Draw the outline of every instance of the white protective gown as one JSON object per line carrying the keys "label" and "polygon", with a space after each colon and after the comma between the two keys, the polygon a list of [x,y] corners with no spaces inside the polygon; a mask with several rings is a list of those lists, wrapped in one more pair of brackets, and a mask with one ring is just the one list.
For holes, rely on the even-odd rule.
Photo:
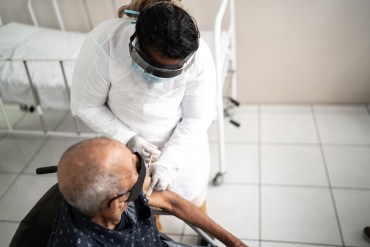
{"label": "white protective gown", "polygon": [[174,167],[179,171],[174,183],[170,185],[170,189],[199,206],[205,200],[209,174],[210,163],[207,130],[216,114],[215,100],[216,90],[215,70],[212,56],[206,43],[201,38],[198,50],[195,54],[195,60],[190,69],[180,75],[162,83],[154,83],[146,81],[132,66],[132,60],[129,53],[129,38],[135,31],[135,26],[131,24],[132,18],[125,17],[120,19],[110,19],[100,24],[89,33],[81,50],[75,66],[72,84],[71,108],[74,115],[78,116],[90,127],[101,134],[115,139],[125,144],[135,135],[139,135],[158,147],[163,152],[156,163],[169,167]]}

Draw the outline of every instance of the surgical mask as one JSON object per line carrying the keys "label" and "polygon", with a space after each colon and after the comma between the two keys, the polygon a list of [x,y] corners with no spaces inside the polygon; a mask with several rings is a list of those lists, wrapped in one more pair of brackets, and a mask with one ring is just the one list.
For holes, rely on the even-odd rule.
{"label": "surgical mask", "polygon": [[132,65],[135,70],[140,74],[140,76],[144,78],[144,80],[154,83],[163,83],[168,81],[172,79],[173,78],[163,78],[155,76],[146,72],[134,61],[132,61]]}

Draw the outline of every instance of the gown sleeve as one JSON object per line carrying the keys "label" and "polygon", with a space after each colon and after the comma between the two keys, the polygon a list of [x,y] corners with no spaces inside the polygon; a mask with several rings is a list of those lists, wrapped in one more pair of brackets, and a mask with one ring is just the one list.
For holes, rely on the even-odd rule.
{"label": "gown sleeve", "polygon": [[182,120],[179,122],[170,138],[163,148],[162,153],[155,165],[160,165],[178,170],[186,161],[188,156],[196,146],[200,137],[205,135],[210,125],[216,116],[216,75],[215,68],[211,52],[205,42],[201,40],[201,45],[197,52],[197,72],[195,77],[187,81],[185,93],[184,97],[181,103],[182,113]]}
{"label": "gown sleeve", "polygon": [[137,133],[131,129],[116,117],[109,108],[106,103],[111,85],[108,74],[109,72],[109,57],[107,52],[92,37],[88,36],[80,51],[75,67],[72,81],[71,94],[71,106],[72,114],[76,115],[82,119],[88,126],[98,133],[115,139],[125,144]]}

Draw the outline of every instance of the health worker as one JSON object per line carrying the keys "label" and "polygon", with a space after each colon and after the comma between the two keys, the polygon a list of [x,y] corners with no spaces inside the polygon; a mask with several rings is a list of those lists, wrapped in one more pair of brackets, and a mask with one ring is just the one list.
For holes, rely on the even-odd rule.
{"label": "health worker", "polygon": [[101,134],[115,139],[125,144],[133,152],[139,152],[145,159],[146,165],[150,165],[149,173],[152,177],[152,182],[149,188],[148,195],[153,189],[158,191],[169,189],[179,194],[199,207],[205,202],[210,166],[210,161],[207,130],[216,115],[215,99],[216,91],[215,69],[213,59],[207,44],[200,36],[196,22],[184,9],[179,1],[134,0],[128,5],[121,8],[126,14],[121,18],[107,20],[98,25],[89,33],[81,49],[75,66],[72,84],[71,110],[94,130]]}

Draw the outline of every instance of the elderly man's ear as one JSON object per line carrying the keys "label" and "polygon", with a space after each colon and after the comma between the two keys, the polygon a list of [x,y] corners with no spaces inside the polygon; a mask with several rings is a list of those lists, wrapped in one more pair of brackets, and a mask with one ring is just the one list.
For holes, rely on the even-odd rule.
{"label": "elderly man's ear", "polygon": [[109,208],[110,211],[115,212],[120,211],[122,214],[122,210],[125,206],[125,205],[124,201],[123,201],[119,199],[115,199],[117,200],[113,200],[110,205]]}
{"label": "elderly man's ear", "polygon": [[108,218],[116,220],[119,222],[121,218],[121,215],[126,208],[125,204],[122,200],[118,199],[116,199],[111,202],[110,206],[105,209],[107,210],[103,210],[103,215],[104,213],[105,218]]}

